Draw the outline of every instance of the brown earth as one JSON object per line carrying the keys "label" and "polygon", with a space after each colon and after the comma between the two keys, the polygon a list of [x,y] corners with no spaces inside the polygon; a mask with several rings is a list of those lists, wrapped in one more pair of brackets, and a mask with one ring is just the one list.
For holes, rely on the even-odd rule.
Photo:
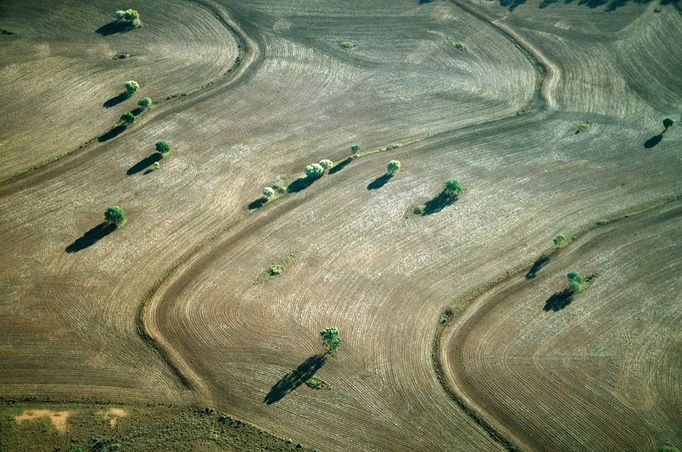
{"label": "brown earth", "polygon": [[[133,2],[145,23],[142,28],[105,37],[95,32],[114,12],[109,2],[68,0],[53,13],[43,3],[10,1],[0,5],[0,34],[7,115],[0,119],[0,238],[4,245],[0,274],[0,391],[9,398],[42,397],[65,402],[167,403],[213,407],[305,445],[331,450],[494,450],[503,447],[453,402],[434,372],[431,351],[440,313],[454,298],[537,255],[558,231],[573,231],[628,208],[679,195],[682,135],[674,125],[651,147],[644,146],[662,131],[661,120],[680,111],[680,47],[669,45],[668,35],[682,29],[682,16],[672,7],[628,4],[611,13],[574,5],[523,5],[511,12],[493,4],[406,1],[342,2],[292,0]],[[370,151],[304,189],[250,209],[275,176],[292,183],[312,161],[345,159],[353,142]],[[449,177],[459,177],[469,189],[456,203],[431,216],[404,218],[410,206],[434,197]],[[160,103],[121,134],[104,142],[96,140],[139,98],[149,95]],[[320,362],[319,330],[327,325],[339,327],[344,342],[337,356]],[[130,221],[112,233],[100,224],[105,207],[123,205]],[[109,108],[102,105],[130,78],[142,83],[136,98]],[[295,252],[296,265],[262,284],[253,284],[268,267]],[[494,420],[500,431],[520,440],[538,428],[535,417],[517,426]],[[154,142],[162,138],[174,146],[157,171],[148,171]],[[332,386],[332,391],[312,391],[293,378],[313,371]],[[380,188],[369,189],[391,159],[401,160],[403,170]],[[577,422],[569,434],[546,444],[568,449],[585,426]],[[613,425],[633,419],[624,409],[603,420]],[[619,434],[592,435],[597,444],[618,444]],[[77,97],[71,92],[81,76],[89,88]],[[672,364],[678,356],[671,348],[662,361]],[[504,411],[504,396],[487,403]],[[585,120],[592,124],[586,132],[574,133]],[[454,49],[448,39],[462,41],[465,50]],[[341,48],[342,41],[355,41],[355,49]],[[132,58],[111,59],[117,53],[132,53]],[[55,121],[42,122],[38,108]],[[567,399],[568,412],[581,404]]]}

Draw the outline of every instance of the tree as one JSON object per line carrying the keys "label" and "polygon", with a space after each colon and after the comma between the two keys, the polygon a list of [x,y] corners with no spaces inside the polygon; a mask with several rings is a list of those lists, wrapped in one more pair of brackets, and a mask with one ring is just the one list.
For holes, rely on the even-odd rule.
{"label": "tree", "polygon": [[577,271],[573,271],[573,270],[567,273],[568,285],[568,289],[569,293],[573,294],[582,292],[585,288],[582,277]]}
{"label": "tree", "polygon": [[396,160],[391,160],[387,165],[387,174],[391,175],[392,176],[401,170],[401,166],[400,162]]}
{"label": "tree", "polygon": [[334,327],[329,327],[320,331],[320,334],[322,342],[325,347],[327,353],[333,356],[336,352],[341,343],[341,339],[340,334],[338,329]]}
{"label": "tree", "polygon": [[120,24],[131,25],[138,27],[141,25],[140,15],[138,11],[133,9],[129,9],[125,10],[120,10],[116,11],[114,18],[115,21]]}
{"label": "tree", "polygon": [[665,129],[666,132],[668,128],[670,128],[674,123],[674,121],[670,118],[665,118],[663,121],[663,125]]}
{"label": "tree", "polygon": [[265,198],[269,198],[273,196],[274,196],[275,192],[273,188],[271,187],[265,187],[263,190],[263,194]]}
{"label": "tree", "polygon": [[331,160],[327,159],[324,159],[319,162],[319,165],[323,167],[324,170],[327,170],[333,167],[334,165],[334,164]]}
{"label": "tree", "polygon": [[127,221],[127,217],[124,210],[118,206],[112,206],[107,208],[104,215],[106,222],[113,225],[118,228],[124,225]]}
{"label": "tree", "polygon": [[357,154],[360,150],[361,149],[359,145],[355,144],[354,143],[351,147],[351,151],[353,154]]}
{"label": "tree", "polygon": [[126,125],[131,124],[135,122],[135,116],[130,112],[126,112],[121,116],[120,121],[124,124]]}
{"label": "tree", "polygon": [[566,240],[566,236],[564,234],[560,233],[553,239],[553,242],[554,244],[557,248],[561,246],[562,243]]}
{"label": "tree", "polygon": [[125,81],[125,85],[126,93],[128,96],[132,96],[135,92],[137,92],[139,88],[139,83],[133,80]]}
{"label": "tree", "polygon": [[320,177],[324,174],[324,169],[320,164],[314,163],[310,165],[308,165],[305,169],[306,177],[310,179],[316,179]]}
{"label": "tree", "polygon": [[152,107],[153,103],[151,98],[147,97],[140,99],[137,104],[143,109],[148,109]]}
{"label": "tree", "polygon": [[155,143],[155,147],[156,151],[160,153],[164,157],[168,155],[171,151],[171,147],[168,143],[163,140],[160,140]]}
{"label": "tree", "polygon": [[460,181],[456,179],[450,179],[445,182],[444,186],[444,190],[443,190],[445,194],[451,197],[455,197],[459,195],[463,194],[466,189]]}

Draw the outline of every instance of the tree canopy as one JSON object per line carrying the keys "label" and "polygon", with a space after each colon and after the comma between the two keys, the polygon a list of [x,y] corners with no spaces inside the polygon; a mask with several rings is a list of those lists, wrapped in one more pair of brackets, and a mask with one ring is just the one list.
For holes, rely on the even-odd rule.
{"label": "tree canopy", "polygon": [[341,343],[341,339],[340,334],[338,329],[334,327],[329,327],[320,331],[321,340],[326,349],[327,353],[334,355]]}
{"label": "tree canopy", "polygon": [[116,11],[114,18],[116,22],[123,24],[128,24],[136,26],[140,26],[141,24],[140,15],[138,11],[133,9],[128,9],[126,10],[120,10]]}
{"label": "tree canopy", "polygon": [[564,234],[560,233],[553,239],[554,246],[558,247],[566,240],[566,236]]}
{"label": "tree canopy", "polygon": [[324,169],[320,164],[314,163],[310,165],[308,165],[305,169],[305,173],[307,178],[314,179],[321,177],[324,173]]}
{"label": "tree canopy", "polygon": [[171,149],[171,148],[170,144],[169,144],[163,140],[160,140],[155,143],[155,147],[156,151],[164,155],[169,153]]}
{"label": "tree canopy", "polygon": [[140,99],[137,104],[144,109],[147,109],[152,107],[153,103],[151,98],[147,97]]}
{"label": "tree canopy", "polygon": [[387,165],[387,172],[389,175],[393,175],[400,171],[401,167],[401,166],[400,162],[396,160],[391,160]]}
{"label": "tree canopy", "polygon": [[126,93],[130,96],[139,90],[139,83],[133,80],[129,80],[131,81],[126,81],[125,84]]}
{"label": "tree canopy", "polygon": [[123,226],[127,221],[127,217],[124,210],[118,206],[112,206],[107,208],[105,212],[105,221],[110,224],[112,224],[117,227]]}
{"label": "tree canopy", "polygon": [[460,181],[456,179],[450,179],[445,182],[444,187],[444,192],[449,196],[457,196],[463,194],[466,189]]}
{"label": "tree canopy", "polygon": [[121,116],[120,121],[125,124],[131,124],[135,122],[135,116],[130,112],[126,112]]}

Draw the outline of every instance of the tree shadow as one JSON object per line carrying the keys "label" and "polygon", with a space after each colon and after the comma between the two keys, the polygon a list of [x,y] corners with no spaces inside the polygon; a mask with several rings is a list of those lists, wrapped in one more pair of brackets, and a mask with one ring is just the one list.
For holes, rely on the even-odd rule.
{"label": "tree shadow", "polygon": [[543,255],[536,260],[528,271],[525,275],[525,279],[530,279],[535,278],[538,272],[545,266],[549,263],[551,256]]}
{"label": "tree shadow", "polygon": [[562,310],[568,306],[572,301],[572,297],[573,293],[567,288],[560,292],[556,292],[550,297],[546,300],[543,310],[556,312]]}
{"label": "tree shadow", "polygon": [[[609,0],[542,0],[539,4],[539,8],[542,9],[552,5],[560,3],[569,4],[575,4],[579,6],[585,6],[591,9],[595,9],[600,7],[606,5],[605,12],[612,12],[630,2],[641,4],[646,4],[651,2],[651,0],[613,0],[609,2]],[[511,11],[524,4],[526,0],[499,0],[499,4]],[[665,5],[673,2],[676,0],[661,0],[659,5]]]}
{"label": "tree shadow", "polygon": [[315,182],[319,178],[303,177],[297,179],[287,186],[287,193],[294,193],[299,192],[307,188]]}
{"label": "tree shadow", "polygon": [[133,24],[125,23],[121,23],[116,21],[112,21],[100,27],[95,31],[99,34],[103,36],[107,36],[118,33],[124,33],[132,30],[136,28]]}
{"label": "tree shadow", "polygon": [[332,168],[328,170],[328,174],[334,174],[341,171],[342,170],[349,164],[350,164],[353,159],[352,157],[348,157],[334,166]]}
{"label": "tree shadow", "polygon": [[650,137],[644,144],[644,148],[649,149],[654,147],[660,143],[663,137],[663,133]]}
{"label": "tree shadow", "polygon": [[150,155],[142,160],[138,162],[127,170],[126,175],[132,175],[140,172],[162,159],[162,154],[155,152]]}
{"label": "tree shadow", "polygon": [[434,198],[430,200],[425,203],[424,207],[423,216],[431,215],[437,213],[441,211],[446,207],[452,204],[457,201],[458,197],[450,195],[443,191]]}
{"label": "tree shadow", "polygon": [[277,402],[304,383],[316,373],[325,363],[326,359],[326,355],[318,354],[308,358],[294,370],[283,377],[274,385],[264,399],[264,403],[269,405]]}
{"label": "tree shadow", "polygon": [[94,227],[85,233],[64,249],[68,253],[76,253],[93,245],[98,241],[112,232],[117,228],[114,224],[103,222]]}
{"label": "tree shadow", "polygon": [[103,107],[108,108],[110,108],[114,106],[119,104],[129,98],[129,96],[127,92],[123,92],[109,99],[103,103]]}
{"label": "tree shadow", "polygon": [[144,112],[144,109],[140,107],[134,108],[136,109],[131,110],[131,112],[134,116],[138,116]]}
{"label": "tree shadow", "polygon": [[266,204],[268,202],[268,198],[267,198],[263,196],[263,197],[257,199],[248,204],[248,209],[250,210],[254,210],[259,208]]}
{"label": "tree shadow", "polygon": [[386,173],[372,181],[367,187],[368,190],[375,190],[381,188],[392,178],[391,174]]}
{"label": "tree shadow", "polygon": [[98,138],[98,142],[104,142],[112,139],[119,135],[124,131],[125,131],[126,127],[125,125],[118,125],[99,137]]}

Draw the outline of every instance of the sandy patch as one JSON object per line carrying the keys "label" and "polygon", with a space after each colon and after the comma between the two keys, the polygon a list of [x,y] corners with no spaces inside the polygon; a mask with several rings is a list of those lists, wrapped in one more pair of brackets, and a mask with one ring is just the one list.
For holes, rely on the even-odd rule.
{"label": "sandy patch", "polygon": [[26,421],[30,421],[45,417],[49,418],[53,427],[63,433],[67,430],[67,422],[68,418],[72,413],[68,411],[63,411],[57,412],[50,410],[25,410],[22,414],[15,416],[15,421],[19,423]]}
{"label": "sandy patch", "polygon": [[120,408],[112,408],[105,411],[100,411],[96,414],[102,415],[104,419],[110,423],[111,427],[116,427],[117,423],[120,418],[128,415],[128,411]]}

